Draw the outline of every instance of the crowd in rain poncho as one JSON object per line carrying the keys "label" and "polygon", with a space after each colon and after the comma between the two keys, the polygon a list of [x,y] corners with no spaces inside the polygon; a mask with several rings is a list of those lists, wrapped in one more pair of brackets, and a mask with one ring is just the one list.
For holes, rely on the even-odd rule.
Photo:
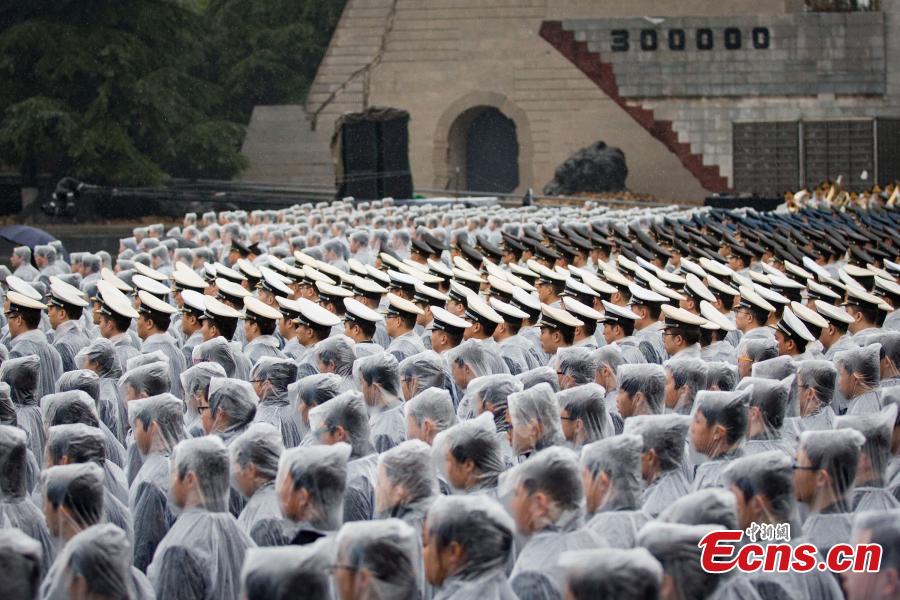
{"label": "crowd in rain poncho", "polygon": [[[120,241],[119,253],[66,253],[60,245],[14,249],[15,273],[3,273],[4,308],[0,336],[0,598],[23,599],[494,599],[754,600],[899,598],[900,592],[900,214],[892,208],[842,212],[809,208],[790,214],[674,208],[612,210],[600,206],[473,208],[346,201],[271,210],[189,214],[178,226],[146,225]],[[789,544],[812,543],[822,558],[838,544],[879,543],[883,550],[879,572],[709,573],[701,567],[702,539],[713,531],[762,529],[787,533]],[[137,312],[111,329],[111,287]],[[174,307],[162,320],[144,293]]]}

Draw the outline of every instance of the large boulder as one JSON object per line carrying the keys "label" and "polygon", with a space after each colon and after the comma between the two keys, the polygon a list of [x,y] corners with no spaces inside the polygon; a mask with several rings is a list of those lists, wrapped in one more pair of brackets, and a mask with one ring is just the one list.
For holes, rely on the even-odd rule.
{"label": "large boulder", "polygon": [[544,187],[543,194],[552,196],[567,195],[589,192],[611,192],[624,190],[628,171],[624,153],[618,148],[610,147],[601,140],[577,151],[556,169],[554,179]]}

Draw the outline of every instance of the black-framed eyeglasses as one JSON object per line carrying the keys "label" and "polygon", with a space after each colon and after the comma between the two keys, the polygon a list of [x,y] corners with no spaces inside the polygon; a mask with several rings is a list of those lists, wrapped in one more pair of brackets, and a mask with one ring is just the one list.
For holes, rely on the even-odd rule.
{"label": "black-framed eyeglasses", "polygon": [[198,412],[201,413],[205,410],[209,410],[210,409],[209,405],[205,405],[203,406],[198,406],[196,407]]}

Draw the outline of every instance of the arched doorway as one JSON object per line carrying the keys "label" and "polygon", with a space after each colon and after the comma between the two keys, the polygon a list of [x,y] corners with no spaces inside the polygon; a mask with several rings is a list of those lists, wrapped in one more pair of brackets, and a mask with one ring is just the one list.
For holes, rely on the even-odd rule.
{"label": "arched doorway", "polygon": [[448,138],[448,163],[450,179],[449,189],[496,193],[510,193],[519,186],[519,145],[515,123],[494,106],[474,106],[461,113],[451,125]]}

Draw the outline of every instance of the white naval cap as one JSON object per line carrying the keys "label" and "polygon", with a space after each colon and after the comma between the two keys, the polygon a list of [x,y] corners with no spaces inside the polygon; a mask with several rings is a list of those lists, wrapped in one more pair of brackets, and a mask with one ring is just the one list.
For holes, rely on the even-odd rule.
{"label": "white naval cap", "polygon": [[781,319],[772,327],[777,330],[781,331],[784,335],[795,339],[799,339],[808,342],[814,341],[814,337],[800,319],[791,311],[790,307],[786,307],[783,311]]}
{"label": "white naval cap", "polygon": [[41,293],[28,283],[19,277],[14,275],[11,275],[6,278],[6,282],[9,289],[29,298],[40,301],[42,297]]}
{"label": "white naval cap", "polygon": [[377,296],[379,297],[387,292],[388,290],[377,282],[367,278],[357,277],[353,281],[353,290],[355,295],[366,296]]}
{"label": "white naval cap", "polygon": [[387,305],[385,308],[385,315],[397,315],[401,316],[408,315],[416,315],[416,316],[424,314],[424,311],[417,306],[412,302],[392,293],[388,293],[386,298],[387,300]]}
{"label": "white naval cap", "polygon": [[382,263],[382,264],[387,265],[396,269],[403,264],[400,260],[389,254],[385,252],[381,252],[378,256]]}
{"label": "white naval cap", "polygon": [[766,300],[751,287],[743,285],[739,287],[740,299],[740,306],[754,310],[762,310],[766,312],[774,312],[775,310],[774,306]]}
{"label": "white naval cap", "polygon": [[293,255],[295,260],[295,264],[302,266],[310,266],[315,267],[317,264],[317,260],[313,257],[299,250],[294,250]]}
{"label": "white naval cap", "polygon": [[811,299],[818,299],[833,303],[841,299],[841,296],[836,293],[830,288],[817,282],[812,279],[807,279],[807,297]]}
{"label": "white naval cap", "polygon": [[145,290],[138,290],[138,296],[141,302],[137,312],[146,314],[153,313],[157,313],[170,316],[178,312],[176,308],[153,294]]}
{"label": "white naval cap", "polygon": [[[288,264],[283,260],[276,256],[267,256],[268,267],[275,271],[281,275],[288,278],[292,281],[299,281],[303,276],[303,270]],[[365,267],[360,264],[362,270],[362,274],[365,275]]]}
{"label": "white naval cap", "polygon": [[602,321],[604,317],[603,313],[601,313],[593,308],[581,302],[575,298],[570,296],[564,296],[562,300],[563,307],[569,312],[582,320],[588,320],[598,322]]}
{"label": "white naval cap", "polygon": [[323,282],[316,282],[316,287],[320,298],[336,303],[340,302],[344,298],[353,297],[353,292],[339,286],[330,284]]}
{"label": "white naval cap", "polygon": [[237,271],[219,262],[214,263],[216,275],[219,278],[224,278],[234,283],[240,283],[247,279],[245,276]]}
{"label": "white naval cap", "polygon": [[101,308],[100,312],[110,316],[119,316],[132,319],[137,318],[138,315],[128,298],[123,292],[107,281],[102,280],[97,283],[99,299],[101,300]]}
{"label": "white naval cap", "polygon": [[374,280],[383,286],[387,287],[391,284],[390,278],[387,274],[377,269],[371,265],[366,265],[366,269],[368,278]]}
{"label": "white naval cap", "polygon": [[449,298],[447,295],[423,283],[416,283],[413,299],[414,302],[420,302],[428,304],[430,306],[436,304],[442,306],[446,303]]}
{"label": "white naval cap", "polygon": [[671,300],[680,301],[685,299],[685,296],[679,292],[670,288],[662,283],[664,282],[657,279],[652,279],[649,284],[651,290],[661,295],[665,296]]}
{"label": "white naval cap", "polygon": [[172,277],[175,289],[202,291],[206,289],[207,283],[194,271],[188,267],[178,268],[177,265],[184,263],[177,262]]}
{"label": "white naval cap", "polygon": [[529,315],[520,309],[495,297],[490,297],[489,302],[490,306],[507,322],[517,323],[528,318]]}
{"label": "white naval cap", "polygon": [[677,328],[682,327],[700,327],[708,320],[685,309],[668,304],[662,306],[661,309],[664,316],[665,328],[673,327]]}
{"label": "white naval cap", "polygon": [[843,305],[851,305],[872,308],[878,308],[887,312],[892,310],[890,306],[885,303],[881,298],[864,290],[848,285],[846,299]]}
{"label": "white naval cap", "polygon": [[548,327],[553,329],[566,328],[574,328],[584,325],[584,322],[577,318],[567,311],[542,303],[541,306],[541,318],[539,324],[540,327]]}
{"label": "white naval cap", "polygon": [[712,304],[704,300],[700,301],[700,314],[709,322],[714,324],[719,329],[730,332],[735,330],[736,326],[724,315],[717,310]]}
{"label": "white naval cap", "polygon": [[275,321],[283,318],[283,314],[276,309],[253,296],[248,296],[244,298],[244,305],[245,319],[249,320],[266,319]]}
{"label": "white naval cap", "polygon": [[718,278],[712,275],[707,275],[708,288],[710,288],[721,294],[728,296],[739,296],[740,292],[733,287],[727,284]]}
{"label": "white naval cap", "polygon": [[171,289],[159,281],[136,273],[131,280],[137,290],[143,290],[155,296],[165,297],[170,293]]}
{"label": "white naval cap", "polygon": [[250,295],[250,292],[238,284],[227,279],[217,278],[215,281],[220,296],[224,296],[231,300],[238,302],[242,301],[243,298]]}
{"label": "white naval cap", "polygon": [[[346,312],[345,315],[345,320],[350,321],[362,321],[370,323],[378,323],[384,320],[382,315],[364,304],[352,298],[345,298],[343,301]],[[299,305],[297,311],[299,313]]]}
{"label": "white naval cap", "polygon": [[135,261],[134,264],[134,269],[137,274],[144,276],[159,282],[167,281],[170,277],[157,270],[145,265],[142,263]]}
{"label": "white naval cap", "polygon": [[847,311],[840,307],[835,306],[827,302],[817,299],[813,302],[818,312],[818,313],[830,321],[847,325],[854,323],[855,319]]}
{"label": "white naval cap", "polygon": [[297,300],[300,313],[294,319],[295,323],[315,328],[333,327],[341,322],[341,318],[315,303],[306,298],[300,298]]}
{"label": "white naval cap", "polygon": [[471,323],[438,306],[433,306],[431,309],[434,319],[433,326],[433,330],[447,331],[451,333],[461,334],[467,328],[472,326]]}
{"label": "white naval cap", "polygon": [[794,276],[802,281],[814,278],[814,274],[790,261],[786,260],[784,262],[785,271]]}
{"label": "white naval cap", "polygon": [[236,263],[239,272],[246,276],[249,279],[260,279],[262,275],[259,269],[251,262],[245,258],[241,258],[236,261]]}
{"label": "white naval cap", "polygon": [[43,310],[47,308],[47,306],[41,302],[33,298],[24,295],[15,291],[9,291],[6,296],[7,301],[10,303],[10,311],[15,312],[13,307],[22,309],[39,310]]}
{"label": "white naval cap", "polygon": [[132,293],[133,288],[120,278],[109,269],[105,267],[101,269],[101,280],[106,282],[121,292],[128,293]]}
{"label": "white naval cap", "polygon": [[707,277],[707,272],[698,264],[686,258],[682,258],[680,262],[680,269],[686,273],[691,273],[701,278],[702,279]]}
{"label": "white naval cap", "polygon": [[277,297],[289,297],[293,294],[292,290],[288,287],[288,282],[286,277],[280,274],[276,270],[263,266],[258,269],[261,276],[255,287],[262,289],[269,291]]}
{"label": "white naval cap", "polygon": [[328,283],[333,285],[337,283],[335,280],[321,272],[316,268],[308,265],[304,265],[303,270],[303,283],[311,285],[315,285],[316,282],[321,282]]}
{"label": "white naval cap", "polygon": [[715,275],[721,278],[729,278],[734,274],[734,270],[727,265],[719,261],[710,259],[706,257],[700,257],[699,262],[700,266],[708,273]]}
{"label": "white naval cap", "polygon": [[821,329],[826,328],[828,324],[826,320],[820,315],[803,304],[796,302],[792,302],[790,308],[795,315],[808,326],[812,326]]}
{"label": "white naval cap", "polygon": [[482,322],[482,323],[491,322],[497,324],[503,323],[503,318],[488,304],[479,297],[473,295],[468,301],[465,312],[465,316],[468,320]]}
{"label": "white naval cap", "polygon": [[202,314],[205,310],[205,295],[194,290],[185,289],[181,294],[184,305],[182,312],[190,312],[196,314]]}
{"label": "white naval cap", "polygon": [[541,304],[540,301],[536,295],[521,288],[514,288],[512,296],[511,304],[523,310],[529,310],[533,313],[539,312],[541,308]]}
{"label": "white naval cap", "polygon": [[417,279],[411,275],[395,270],[388,270],[388,275],[390,279],[390,284],[389,289],[396,289],[398,288],[413,292]]}
{"label": "white naval cap", "polygon": [[235,319],[239,319],[243,317],[243,313],[224,303],[216,298],[209,296],[204,296],[205,310],[202,319],[214,319],[218,318]]}
{"label": "white naval cap", "polygon": [[456,268],[478,274],[479,270],[462,256],[458,255],[453,258],[453,263]]}
{"label": "white naval cap", "polygon": [[754,284],[753,287],[757,294],[761,296],[771,303],[783,305],[787,305],[791,302],[786,296],[769,288],[759,284]]}
{"label": "white naval cap", "polygon": [[604,308],[603,322],[618,322],[637,321],[640,317],[628,308],[620,306],[602,299],[602,304]]}
{"label": "white naval cap", "polygon": [[691,273],[689,273],[686,278],[685,286],[684,288],[686,292],[701,299],[711,303],[716,301],[715,297],[705,284],[701,281],[699,277]]}
{"label": "white naval cap", "polygon": [[77,288],[63,281],[55,276],[50,276],[50,294],[48,298],[47,304],[54,304],[58,306],[69,305],[83,308],[89,305],[83,292]]}
{"label": "white naval cap", "polygon": [[632,283],[627,287],[631,295],[631,304],[639,305],[644,303],[651,304],[664,304],[670,301],[668,297],[639,285],[635,283]]}

